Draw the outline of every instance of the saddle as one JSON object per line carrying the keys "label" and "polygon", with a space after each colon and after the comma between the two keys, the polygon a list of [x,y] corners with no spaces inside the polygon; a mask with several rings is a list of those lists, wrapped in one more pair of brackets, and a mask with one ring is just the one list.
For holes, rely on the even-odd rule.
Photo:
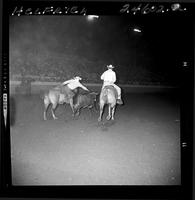
{"label": "saddle", "polygon": [[77,93],[77,89],[73,90],[72,90],[66,85],[59,85],[55,87],[54,90],[58,92],[59,92],[60,97],[60,101],[61,103],[65,102],[69,102],[69,100],[73,98],[76,94]]}

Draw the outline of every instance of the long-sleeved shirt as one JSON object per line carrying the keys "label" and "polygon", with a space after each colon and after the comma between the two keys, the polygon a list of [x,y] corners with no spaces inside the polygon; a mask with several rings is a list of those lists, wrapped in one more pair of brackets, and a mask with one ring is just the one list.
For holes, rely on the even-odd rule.
{"label": "long-sleeved shirt", "polygon": [[68,80],[62,83],[62,85],[66,85],[67,84],[70,89],[73,90],[79,87],[81,87],[83,89],[88,91],[88,89],[84,86],[77,80],[71,79],[72,80]]}
{"label": "long-sleeved shirt", "polygon": [[116,81],[116,74],[113,70],[109,69],[105,71],[101,76],[101,80],[105,81],[104,82],[104,86],[106,84],[114,84]]}

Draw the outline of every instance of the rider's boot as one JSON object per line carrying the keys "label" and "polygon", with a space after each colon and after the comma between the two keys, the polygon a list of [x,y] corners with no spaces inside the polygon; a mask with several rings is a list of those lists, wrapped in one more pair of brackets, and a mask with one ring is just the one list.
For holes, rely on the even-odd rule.
{"label": "rider's boot", "polygon": [[118,95],[117,104],[122,105],[123,103],[123,102],[120,95],[119,97]]}

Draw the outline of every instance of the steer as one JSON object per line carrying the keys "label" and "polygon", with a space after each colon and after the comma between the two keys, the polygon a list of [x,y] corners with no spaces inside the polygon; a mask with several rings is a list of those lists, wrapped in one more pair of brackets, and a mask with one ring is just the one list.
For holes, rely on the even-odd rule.
{"label": "steer", "polygon": [[83,93],[85,94],[78,93],[78,94],[74,96],[73,100],[74,108],[76,116],[78,116],[80,113],[80,109],[83,108],[89,108],[90,111],[93,107],[97,110],[96,102],[98,93],[94,92],[89,92],[87,93]]}

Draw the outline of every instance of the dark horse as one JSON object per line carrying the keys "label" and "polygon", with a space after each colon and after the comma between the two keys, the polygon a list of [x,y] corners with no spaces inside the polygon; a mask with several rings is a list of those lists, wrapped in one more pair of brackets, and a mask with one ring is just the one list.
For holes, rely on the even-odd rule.
{"label": "dark horse", "polygon": [[105,104],[108,104],[109,108],[108,106],[109,111],[108,115],[106,119],[109,120],[114,120],[114,115],[117,102],[117,99],[118,95],[116,90],[113,85],[108,85],[104,87],[101,92],[100,95],[99,103],[100,107],[100,114],[98,120],[99,121],[103,120],[102,119],[102,116]]}
{"label": "dark horse", "polygon": [[52,115],[54,119],[58,119],[57,118],[54,113],[56,108],[58,104],[62,104],[67,103],[65,104],[70,104],[71,110],[72,108],[73,115],[73,117],[75,113],[74,110],[73,99],[74,95],[78,92],[78,89],[77,88],[73,90],[69,89],[67,85],[59,85],[49,90],[48,92],[44,94],[44,120],[48,120],[47,119],[46,115],[47,111],[49,105],[52,104],[52,108],[51,109]]}

